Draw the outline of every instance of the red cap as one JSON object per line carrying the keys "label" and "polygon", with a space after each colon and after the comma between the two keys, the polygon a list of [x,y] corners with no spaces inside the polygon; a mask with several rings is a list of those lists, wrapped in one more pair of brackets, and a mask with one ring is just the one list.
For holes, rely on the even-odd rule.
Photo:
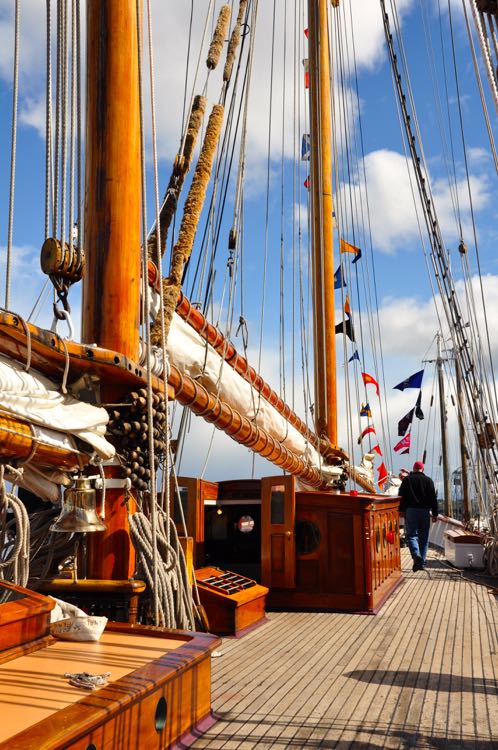
{"label": "red cap", "polygon": [[414,472],[419,471],[424,471],[424,463],[420,461],[416,461],[413,466],[413,470]]}

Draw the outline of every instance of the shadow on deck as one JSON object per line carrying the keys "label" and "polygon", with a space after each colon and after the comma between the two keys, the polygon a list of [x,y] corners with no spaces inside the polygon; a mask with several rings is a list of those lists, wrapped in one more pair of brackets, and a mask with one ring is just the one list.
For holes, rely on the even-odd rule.
{"label": "shadow on deck", "polygon": [[209,750],[250,750],[254,748],[335,748],[339,750],[365,750],[372,748],[455,750],[491,750],[497,747],[498,707],[497,602],[479,573],[461,573],[433,554],[425,572],[412,573],[408,551],[402,550],[405,581],[375,617],[333,613],[270,613],[268,623],[239,641],[224,641],[221,658],[213,661],[213,704],[219,720],[208,733],[195,742],[194,747]]}

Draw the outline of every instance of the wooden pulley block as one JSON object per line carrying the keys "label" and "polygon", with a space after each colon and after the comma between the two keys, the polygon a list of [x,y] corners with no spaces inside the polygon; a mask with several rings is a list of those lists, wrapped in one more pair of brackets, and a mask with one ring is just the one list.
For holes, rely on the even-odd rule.
{"label": "wooden pulley block", "polygon": [[81,280],[83,275],[85,262],[83,250],[75,246],[71,247],[66,241],[63,248],[61,242],[55,238],[47,238],[44,242],[41,251],[40,258],[40,262],[42,270],[45,274],[59,276],[74,283]]}

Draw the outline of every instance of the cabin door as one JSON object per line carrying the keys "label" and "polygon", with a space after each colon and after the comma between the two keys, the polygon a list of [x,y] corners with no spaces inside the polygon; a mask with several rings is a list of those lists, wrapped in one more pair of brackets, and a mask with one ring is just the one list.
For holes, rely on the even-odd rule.
{"label": "cabin door", "polygon": [[261,578],[262,584],[270,588],[294,588],[296,576],[295,525],[295,477],[290,475],[275,477],[266,477],[261,480]]}

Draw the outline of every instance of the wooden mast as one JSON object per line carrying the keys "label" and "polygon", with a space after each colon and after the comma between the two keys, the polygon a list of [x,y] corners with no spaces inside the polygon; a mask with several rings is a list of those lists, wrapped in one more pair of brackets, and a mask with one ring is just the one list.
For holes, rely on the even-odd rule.
{"label": "wooden mast", "polygon": [[[83,293],[82,337],[84,342],[114,350],[137,362],[139,354],[141,174],[138,68],[137,12],[135,0],[87,0],[87,102],[85,212],[85,244],[87,267]],[[108,530],[89,539],[88,577],[102,579],[128,579],[134,572],[134,551],[130,542],[122,489],[107,489],[105,522]],[[101,402],[113,401],[114,387],[102,385]],[[106,476],[121,477],[119,467],[107,467]]]}
{"label": "wooden mast", "polygon": [[309,67],[311,162],[311,208],[314,318],[315,403],[315,423],[318,435],[329,439],[332,447],[337,447],[336,379],[335,344],[333,231],[331,105],[329,46],[328,27],[328,0],[309,0],[308,7],[309,33]]}

